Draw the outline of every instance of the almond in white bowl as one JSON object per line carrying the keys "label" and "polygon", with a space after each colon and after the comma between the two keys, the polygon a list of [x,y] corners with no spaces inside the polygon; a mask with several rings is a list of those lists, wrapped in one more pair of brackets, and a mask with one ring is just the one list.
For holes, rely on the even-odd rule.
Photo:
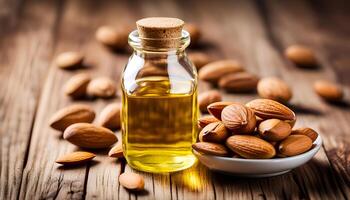
{"label": "almond in white bowl", "polygon": [[201,163],[207,167],[212,170],[231,174],[236,176],[251,177],[269,177],[283,174],[288,172],[306,163],[316,155],[322,145],[322,140],[319,135],[313,144],[313,147],[308,151],[298,155],[289,157],[282,158],[260,159],[248,159],[233,157],[226,157],[203,154],[193,149],[194,153]]}

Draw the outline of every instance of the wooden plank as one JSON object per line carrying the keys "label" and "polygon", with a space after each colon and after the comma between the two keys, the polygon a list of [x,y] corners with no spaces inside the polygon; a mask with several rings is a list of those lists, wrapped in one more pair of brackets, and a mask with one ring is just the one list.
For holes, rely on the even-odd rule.
{"label": "wooden plank", "polygon": [[[129,54],[125,53],[113,53],[99,43],[95,41],[94,34],[98,27],[104,25],[109,25],[117,27],[120,27],[125,24],[130,24],[130,20],[134,21],[133,16],[129,11],[128,13],[129,8],[125,1],[108,1],[98,2],[98,6],[94,5],[93,1],[86,2],[80,1],[79,3],[75,3],[74,6],[77,10],[84,3],[87,11],[79,14],[79,16],[88,21],[93,21],[94,22],[89,24],[90,29],[88,31],[89,35],[91,35],[90,41],[87,41],[84,50],[87,57],[94,58],[95,67],[91,72],[100,76],[108,76],[113,79],[118,83],[118,91],[120,88],[120,76],[125,64],[126,64]],[[98,156],[97,158],[98,164],[90,167],[87,179],[86,192],[86,199],[126,199],[120,197],[120,190],[122,190],[119,185],[118,177],[124,170],[125,160],[111,158],[107,156],[108,151],[98,152]],[[120,93],[117,98],[108,101],[104,100],[97,100],[94,104],[98,114],[108,103],[117,101],[120,102]],[[124,194],[129,198],[128,192],[124,190]],[[118,131],[118,137],[121,141],[120,133]],[[90,15],[90,12],[94,12],[95,16]]]}
{"label": "wooden plank", "polygon": [[[76,73],[87,70],[67,71],[60,70],[51,62],[49,74],[46,80],[44,89],[42,93],[36,119],[34,125],[32,139],[30,145],[27,165],[24,170],[23,179],[20,196],[20,199],[44,199],[48,198],[67,199],[83,199],[85,195],[86,178],[89,171],[89,166],[81,166],[73,168],[68,168],[62,167],[55,163],[56,158],[66,153],[79,149],[61,138],[61,133],[50,128],[48,124],[48,121],[52,114],[59,109],[73,103],[69,98],[64,96],[62,92],[63,85],[67,79]],[[76,1],[69,1],[64,7],[57,34],[57,46],[55,50],[55,55],[65,51],[75,50],[84,52],[92,42],[94,37],[94,29],[90,25],[94,21],[80,17],[94,12],[83,3]],[[86,64],[92,66],[91,69],[98,69],[98,65],[92,65],[95,61],[94,57],[86,59]],[[87,102],[80,101],[83,103],[92,105],[92,102]],[[96,166],[96,162],[90,166]]]}
{"label": "wooden plank", "polygon": [[[329,198],[349,198],[349,182],[346,162],[347,158],[346,153],[349,142],[346,138],[348,126],[349,116],[347,109],[328,104],[320,100],[312,90],[312,83],[318,79],[325,79],[336,80],[338,76],[348,76],[350,71],[343,68],[342,75],[336,72],[337,66],[332,63],[337,63],[337,59],[343,60],[344,56],[336,57],[331,56],[334,50],[340,49],[342,50],[337,52],[350,52],[349,43],[339,32],[331,31],[325,26],[319,26],[320,22],[318,19],[323,18],[318,12],[314,12],[310,4],[295,1],[281,3],[269,2],[266,8],[267,18],[271,24],[271,37],[282,52],[289,45],[293,43],[303,43],[309,45],[315,50],[321,65],[321,69],[309,72],[299,69],[291,63],[286,61],[289,66],[295,69],[290,74],[300,77],[294,81],[300,83],[305,86],[298,89],[298,93],[302,95],[299,99],[299,104],[318,112],[307,112],[305,117],[302,122],[306,124],[312,124],[321,134],[324,140],[324,151],[317,155],[317,160],[303,167],[307,172],[300,174],[295,174],[300,183],[304,185],[305,189],[310,199]],[[298,16],[304,20],[301,21],[291,16]],[[281,8],[287,12],[281,12]],[[306,170],[309,166],[311,170]],[[319,174],[314,172],[319,170]],[[330,151],[338,153],[329,153]],[[322,173],[322,176],[317,175]],[[326,158],[327,154],[328,160]]]}
{"label": "wooden plank", "polygon": [[[1,123],[0,130],[0,186],[0,199],[16,199],[18,196],[22,179],[22,172],[27,160],[27,151],[31,135],[32,126],[35,119],[36,110],[39,99],[40,92],[48,70],[47,68],[54,46],[53,38],[54,38],[53,30],[55,29],[59,6],[53,1],[29,1],[25,2],[19,1],[1,1],[0,16],[0,52],[0,89],[1,93],[0,100],[0,119]],[[42,18],[42,10],[46,10],[45,18]]]}

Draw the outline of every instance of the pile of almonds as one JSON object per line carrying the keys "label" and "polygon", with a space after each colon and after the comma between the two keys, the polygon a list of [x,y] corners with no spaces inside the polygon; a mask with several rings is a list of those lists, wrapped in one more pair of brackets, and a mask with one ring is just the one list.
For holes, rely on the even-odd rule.
{"label": "pile of almonds", "polygon": [[287,107],[276,101],[268,99],[255,99],[244,105],[239,103],[229,102],[216,102],[209,105],[207,109],[211,115],[200,118],[198,124],[201,130],[198,137],[199,142],[192,145],[193,149],[201,153],[210,155],[252,159],[267,159],[277,157],[286,157],[293,156],[304,153],[312,148],[314,142],[318,136],[317,132],[310,128],[304,128],[292,129],[296,121],[295,113]]}

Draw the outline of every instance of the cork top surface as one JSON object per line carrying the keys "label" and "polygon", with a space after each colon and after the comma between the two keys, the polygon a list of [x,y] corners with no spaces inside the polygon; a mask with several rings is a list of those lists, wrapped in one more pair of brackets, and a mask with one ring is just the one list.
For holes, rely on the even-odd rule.
{"label": "cork top surface", "polygon": [[175,29],[180,28],[181,30],[184,25],[184,21],[181,20],[177,18],[158,17],[151,17],[149,18],[145,18],[141,19],[136,22],[137,26],[141,28],[156,29]]}

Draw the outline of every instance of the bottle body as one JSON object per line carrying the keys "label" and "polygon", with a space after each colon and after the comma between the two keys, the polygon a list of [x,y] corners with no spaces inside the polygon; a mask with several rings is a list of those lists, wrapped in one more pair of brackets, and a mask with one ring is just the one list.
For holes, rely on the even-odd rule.
{"label": "bottle body", "polygon": [[139,170],[151,172],[167,172],[178,171],[192,166],[196,159],[192,153],[192,145],[195,141],[197,136],[197,120],[198,116],[197,93],[197,75],[196,70],[188,59],[184,51],[143,52],[142,50],[135,50],[124,70],[122,80],[122,132],[124,156],[130,166]]}

